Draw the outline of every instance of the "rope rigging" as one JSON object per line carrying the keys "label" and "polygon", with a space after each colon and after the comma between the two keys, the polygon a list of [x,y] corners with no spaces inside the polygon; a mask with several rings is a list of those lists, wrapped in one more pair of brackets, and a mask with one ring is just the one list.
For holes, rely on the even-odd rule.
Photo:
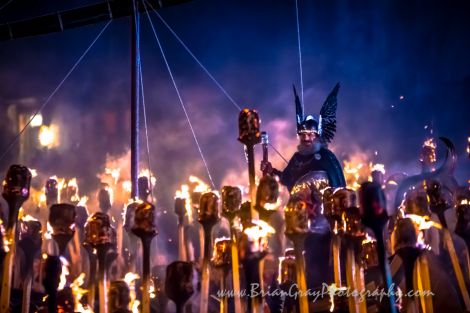
{"label": "rope rigging", "polygon": [[[150,151],[147,120],[146,107],[144,89],[143,77],[142,68],[142,61],[141,54],[139,48],[137,57],[138,63],[138,73],[140,85],[140,91],[141,97],[138,99],[141,99],[143,117],[144,121],[144,132],[146,143],[146,151],[147,163],[149,174],[149,186],[151,201],[153,204],[154,200],[154,196],[152,182],[152,176]],[[135,22],[137,27],[137,18],[135,18]],[[134,16],[136,13],[134,10]],[[140,32],[140,26],[138,29]]]}
{"label": "rope rigging", "polygon": [[98,40],[107,28],[111,22],[110,19],[104,26],[98,34],[87,48],[77,60],[74,64],[55,88],[38,110],[33,114],[25,125],[20,131],[13,139],[0,157],[1,162],[8,153],[15,145],[18,141],[20,137],[31,123],[36,116],[42,111],[62,86],[68,78],[80,63],[94,45]]}
{"label": "rope rigging", "polygon": [[304,94],[303,79],[302,60],[301,46],[300,33],[299,14],[298,4],[298,0],[295,0],[296,16],[297,35],[298,45],[299,61],[300,73],[301,93],[301,103],[303,111],[305,111],[304,108]]}
{"label": "rope rigging", "polygon": [[143,0],[145,6],[145,2],[147,3],[152,10],[160,20],[172,34],[188,53],[196,62],[209,77],[217,86],[231,102],[240,112],[241,108],[235,101],[222,86],[207,69],[201,62],[188,47],[184,42],[168,24],[158,12],[147,0]]}
{"label": "rope rigging", "polygon": [[[143,2],[146,2],[159,19],[165,26],[175,38],[202,69],[216,85],[229,100],[240,112],[241,108],[223,87],[207,69],[202,63],[194,54],[180,37],[158,12],[147,0],[143,0]],[[269,146],[271,146],[275,152],[279,155],[281,159],[288,163],[284,156],[270,143]],[[302,86],[302,101],[303,99],[303,84]],[[303,106],[303,100],[302,103]],[[299,41],[300,43],[300,38]],[[299,48],[300,50],[300,45]],[[302,78],[302,73],[301,76]]]}
{"label": "rope rigging", "polygon": [[144,0],[143,4],[144,4],[146,14],[161,53],[172,82],[178,97],[179,102],[187,120],[192,134],[198,150],[200,155],[203,162],[213,189],[215,190],[216,188],[206,161],[200,145],[193,127],[188,114],[180,93],[169,64],[167,58],[156,31],[147,9],[147,7]]}

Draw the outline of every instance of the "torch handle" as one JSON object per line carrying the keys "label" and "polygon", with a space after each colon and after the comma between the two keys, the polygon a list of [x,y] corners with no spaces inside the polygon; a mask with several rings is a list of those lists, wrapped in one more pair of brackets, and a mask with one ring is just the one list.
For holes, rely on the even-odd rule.
{"label": "torch handle", "polygon": [[4,261],[3,268],[2,285],[0,303],[0,312],[9,312],[12,274],[13,265],[15,257],[16,249],[16,224],[12,224],[14,225],[6,231],[6,238],[9,243],[9,250],[6,255]]}
{"label": "torch handle", "polygon": [[231,229],[231,237],[232,241],[231,248],[231,254],[232,276],[233,284],[234,298],[235,313],[242,313],[241,301],[240,294],[240,277],[239,268],[238,249],[238,245],[236,231],[233,226]]}
{"label": "torch handle", "polygon": [[[351,245],[351,243],[348,243],[346,251],[346,275],[347,285],[350,290],[354,291],[358,291],[355,279],[357,269],[356,266],[355,253],[354,249]],[[359,302],[357,296],[348,296],[349,312],[351,313],[359,313]]]}
{"label": "torch handle", "polygon": [[203,227],[204,233],[204,254],[201,272],[201,286],[200,309],[200,313],[207,313],[208,311],[209,294],[210,274],[210,259],[211,239],[212,227]]}
{"label": "torch handle", "polygon": [[95,293],[96,283],[96,266],[97,268],[96,255],[91,251],[87,251],[89,256],[90,267],[89,278],[88,288],[87,301],[88,306],[94,311],[95,299],[96,291]]}
{"label": "torch handle", "polygon": [[377,249],[379,265],[382,273],[384,284],[385,284],[386,292],[389,292],[388,297],[384,297],[385,301],[389,304],[390,313],[397,313],[395,302],[395,297],[393,289],[393,284],[392,277],[389,266],[386,256],[386,252],[384,240],[383,235],[383,229],[374,229],[374,233],[376,237],[377,243]]}
{"label": "torch handle", "polygon": [[29,313],[30,309],[30,300],[31,292],[32,278],[32,274],[31,270],[28,270],[28,272],[25,276],[23,283],[23,288],[22,307],[22,313]]}
{"label": "torch handle", "polygon": [[98,256],[98,275],[99,283],[98,281],[99,297],[99,313],[108,313],[107,282],[106,257],[106,254],[108,249],[100,246],[97,250]]}
{"label": "torch handle", "polygon": [[225,292],[227,287],[226,284],[227,276],[227,272],[224,268],[220,281],[220,290],[224,291],[224,296],[220,299],[219,312],[222,313],[228,313],[228,300],[227,296]]}
{"label": "torch handle", "polygon": [[[268,154],[268,145],[267,143],[263,143],[262,145],[263,157],[263,162],[267,163],[269,161]],[[263,170],[263,176],[266,176],[268,174],[266,170],[267,169]]]}
{"label": "torch handle", "polygon": [[246,146],[246,150],[248,165],[249,183],[249,187],[251,206],[251,219],[257,219],[259,218],[258,213],[255,209],[256,197],[256,192],[255,173],[254,152],[254,146],[252,145],[248,145]]}
{"label": "torch handle", "polygon": [[150,287],[150,260],[151,244],[152,238],[146,237],[142,237],[143,257],[143,266],[142,289],[142,313],[150,313],[150,291],[149,293]]}
{"label": "torch handle", "polygon": [[[365,288],[364,268],[362,265],[357,262],[356,263],[356,270],[355,274],[356,287],[359,292],[365,294],[366,286]],[[367,302],[365,296],[362,300],[362,297],[359,302],[359,312],[362,313],[367,313]]]}
{"label": "torch handle", "polygon": [[185,241],[184,224],[180,223],[179,225],[178,223],[178,259],[181,261],[187,261],[187,256],[186,252]]}
{"label": "torch handle", "polygon": [[303,254],[304,244],[303,240],[294,240],[294,247],[296,267],[296,272],[297,282],[299,290],[300,295],[299,296],[299,313],[308,313],[309,309],[307,293],[307,287],[305,269],[305,265],[304,258]]}
{"label": "torch handle", "polygon": [[333,260],[334,274],[334,280],[335,284],[338,288],[342,286],[341,275],[341,262],[340,257],[341,241],[341,237],[335,234],[333,234],[332,247]]}
{"label": "torch handle", "polygon": [[422,309],[421,311],[425,313],[433,313],[433,306],[432,299],[429,295],[425,295],[425,291],[431,291],[431,286],[429,272],[429,265],[427,259],[426,254],[421,254],[416,260],[414,264],[413,273],[413,285],[412,289],[419,291],[419,298],[413,297],[408,305],[410,313],[416,313],[420,312],[418,302],[418,298]]}
{"label": "torch handle", "polygon": [[461,268],[455,249],[451,236],[449,229],[443,227],[443,235],[444,243],[447,247],[452,264],[461,294],[464,301],[465,307],[467,311],[470,311],[470,299]]}

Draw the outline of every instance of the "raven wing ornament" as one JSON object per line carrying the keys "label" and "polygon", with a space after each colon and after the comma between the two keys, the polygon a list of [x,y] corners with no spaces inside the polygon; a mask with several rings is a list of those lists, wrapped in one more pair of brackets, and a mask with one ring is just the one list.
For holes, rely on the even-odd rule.
{"label": "raven wing ornament", "polygon": [[322,141],[325,145],[332,141],[334,137],[336,130],[336,121],[337,99],[337,95],[340,85],[338,82],[330,93],[327,98],[323,104],[319,115],[319,119],[318,132]]}

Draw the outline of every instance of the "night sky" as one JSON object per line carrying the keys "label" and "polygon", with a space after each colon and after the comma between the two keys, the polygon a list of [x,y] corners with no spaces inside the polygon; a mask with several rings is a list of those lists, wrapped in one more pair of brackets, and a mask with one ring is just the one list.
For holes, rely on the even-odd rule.
{"label": "night sky", "polygon": [[[330,148],[342,159],[358,154],[366,155],[375,162],[385,163],[388,174],[401,170],[412,174],[419,172],[418,156],[420,148],[432,124],[435,136],[446,136],[453,141],[460,156],[456,176],[462,185],[470,177],[470,161],[465,154],[467,139],[470,134],[470,3],[466,1],[299,1],[300,28],[305,106],[307,113],[318,114],[322,103],[337,81],[342,83],[338,98],[338,131]],[[161,15],[240,106],[257,109],[273,145],[289,158],[296,148],[292,83],[300,90],[299,60],[294,1],[196,1],[160,10]],[[45,122],[61,126],[61,147],[33,157],[28,165],[47,175],[77,176],[83,190],[93,190],[99,184],[96,174],[104,169],[106,154],[118,158],[125,154],[130,142],[130,19],[124,18],[112,22],[84,59],[43,111]],[[235,180],[246,181],[243,148],[236,139],[238,134],[238,110],[217,87],[152,12],[153,20],[216,185]],[[158,175],[157,193],[163,204],[173,197],[175,188],[192,173],[207,180],[206,173],[146,16],[141,16],[141,43],[144,85],[149,128],[152,170]],[[10,104],[31,102],[39,108],[105,24],[99,24],[42,36],[0,42],[0,132],[0,151],[4,150],[15,134],[15,127],[6,116]],[[96,1],[36,1],[14,0],[0,11],[0,23],[56,11]],[[1,163],[2,172],[17,158],[16,147]],[[282,169],[283,161],[272,152],[273,163]],[[144,140],[142,136],[142,164],[146,160]],[[444,152],[440,144],[438,149],[440,161]]]}

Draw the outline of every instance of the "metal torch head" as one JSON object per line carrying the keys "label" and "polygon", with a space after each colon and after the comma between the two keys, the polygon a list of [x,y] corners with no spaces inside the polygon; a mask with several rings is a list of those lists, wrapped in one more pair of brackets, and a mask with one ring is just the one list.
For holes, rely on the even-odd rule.
{"label": "metal torch head", "polygon": [[219,207],[218,198],[216,194],[212,192],[203,193],[200,199],[200,203],[198,213],[198,220],[203,226],[207,226],[211,227],[217,223],[219,219]]}
{"label": "metal torch head", "polygon": [[131,301],[130,293],[130,289],[126,282],[122,280],[117,280],[111,282],[108,294],[109,298],[108,302],[110,310],[110,312],[125,312],[129,309],[129,305]]}
{"label": "metal torch head", "polygon": [[229,268],[231,263],[231,240],[228,238],[220,238],[215,240],[213,252],[213,256],[211,260],[211,264],[212,263],[214,267],[221,268]]}
{"label": "metal torch head", "polygon": [[89,216],[89,214],[87,208],[79,205],[75,207],[76,215],[75,224],[77,228],[82,229],[83,229],[86,222]]}
{"label": "metal torch head", "polygon": [[234,219],[239,212],[242,199],[242,193],[240,188],[235,186],[224,186],[221,191],[222,197],[222,216],[223,216],[230,220]]}
{"label": "metal torch head", "polygon": [[173,301],[178,304],[184,304],[193,294],[195,290],[193,283],[193,267],[192,263],[188,262],[178,261],[170,263],[167,267],[166,271],[165,284],[165,294]]}
{"label": "metal torch head", "polygon": [[285,221],[286,225],[285,228],[285,232],[287,236],[293,236],[304,235],[308,233],[309,229],[307,206],[307,203],[300,197],[295,196],[297,195],[292,195],[289,200],[284,210],[285,216]]}
{"label": "metal torch head", "polygon": [[238,140],[247,146],[253,146],[261,142],[260,121],[257,111],[249,109],[244,109],[240,112],[238,121],[239,127],[239,135]]}
{"label": "metal torch head", "polygon": [[417,226],[413,222],[411,218],[401,218],[397,220],[395,228],[393,233],[394,235],[394,246],[392,250],[397,251],[403,248],[407,248],[409,247],[416,248],[417,246],[419,230]]}
{"label": "metal torch head", "polygon": [[123,228],[129,233],[131,230],[132,226],[134,222],[135,211],[139,204],[139,202],[132,202],[126,206],[124,214]]}
{"label": "metal torch head", "polygon": [[53,204],[58,202],[58,192],[59,194],[58,185],[58,181],[54,178],[50,178],[46,181],[45,188],[45,194],[48,205]]}
{"label": "metal torch head", "polygon": [[453,203],[452,195],[451,191],[447,188],[443,188],[442,184],[436,180],[431,180],[427,186],[426,191],[429,198],[429,204],[430,210],[434,213],[439,214],[444,211],[452,207],[452,201]]}
{"label": "metal torch head", "polygon": [[49,215],[49,219],[48,219],[53,231],[52,235],[57,236],[64,235],[71,236],[75,233],[75,221],[76,215],[75,206],[71,204],[63,203],[58,204],[53,204],[50,208]]}
{"label": "metal torch head", "polygon": [[98,196],[99,207],[102,212],[107,213],[111,207],[111,196],[109,192],[106,188],[99,189]]}
{"label": "metal torch head", "polygon": [[84,245],[90,246],[94,248],[101,246],[111,246],[113,241],[113,232],[109,216],[102,212],[95,212],[89,217],[87,222],[85,225],[85,234]]}
{"label": "metal torch head", "polygon": [[40,246],[42,241],[42,228],[41,223],[37,220],[32,220],[34,219],[28,220],[22,219],[20,225],[20,232],[19,236],[20,240],[23,240],[28,239],[35,243],[35,244]]}
{"label": "metal torch head", "polygon": [[342,231],[347,235],[357,237],[364,236],[364,229],[361,223],[361,217],[359,208],[357,206],[357,199],[355,191],[351,189],[345,188],[338,188],[332,196],[335,207],[341,212],[341,216],[344,227],[342,227]]}
{"label": "metal torch head", "polygon": [[404,203],[405,213],[409,214],[413,214],[423,216],[429,216],[432,214],[429,210],[429,204],[428,197],[425,191],[421,189],[410,189],[406,194]]}
{"label": "metal torch head", "polygon": [[296,278],[296,264],[295,257],[291,256],[292,257],[287,257],[281,258],[279,266],[279,278],[278,280],[281,285],[286,284],[293,284],[297,281]]}
{"label": "metal torch head", "polygon": [[179,224],[183,224],[184,222],[184,218],[186,214],[186,199],[184,198],[177,198],[179,197],[175,198],[174,206],[175,214],[177,215]]}
{"label": "metal torch head", "polygon": [[135,211],[134,224],[132,228],[132,232],[137,236],[142,238],[145,237],[152,237],[156,236],[158,232],[157,227],[156,218],[157,214],[155,206],[148,202],[143,202],[138,205]]}
{"label": "metal torch head", "polygon": [[276,179],[273,176],[267,175],[261,178],[257,189],[256,198],[256,202],[259,207],[265,208],[266,204],[272,204],[276,203],[279,196],[279,185]]}
{"label": "metal torch head", "polygon": [[366,269],[378,266],[379,265],[377,247],[377,242],[374,240],[367,240],[369,241],[364,240],[361,245],[360,255],[360,259],[361,263],[364,267]]}
{"label": "metal torch head", "polygon": [[457,223],[455,228],[455,232],[460,236],[467,237],[466,235],[470,233],[469,225],[470,223],[470,189],[467,187],[462,187],[457,190],[455,198],[456,202],[456,207]]}
{"label": "metal torch head", "polygon": [[358,191],[360,207],[360,213],[362,222],[365,226],[370,228],[374,230],[374,232],[381,230],[385,225],[388,219],[388,215],[386,209],[386,203],[385,196],[380,184],[373,182],[366,182],[361,185]]}
{"label": "metal torch head", "polygon": [[3,182],[3,190],[2,195],[4,199],[8,202],[15,201],[20,205],[29,198],[30,192],[30,186],[32,175],[28,168],[24,166],[15,164],[10,166],[8,170],[5,178]]}
{"label": "metal torch head", "polygon": [[138,190],[139,194],[138,196],[140,200],[144,201],[148,201],[148,198],[150,194],[151,193],[149,184],[149,180],[147,176],[142,176],[138,177]]}

